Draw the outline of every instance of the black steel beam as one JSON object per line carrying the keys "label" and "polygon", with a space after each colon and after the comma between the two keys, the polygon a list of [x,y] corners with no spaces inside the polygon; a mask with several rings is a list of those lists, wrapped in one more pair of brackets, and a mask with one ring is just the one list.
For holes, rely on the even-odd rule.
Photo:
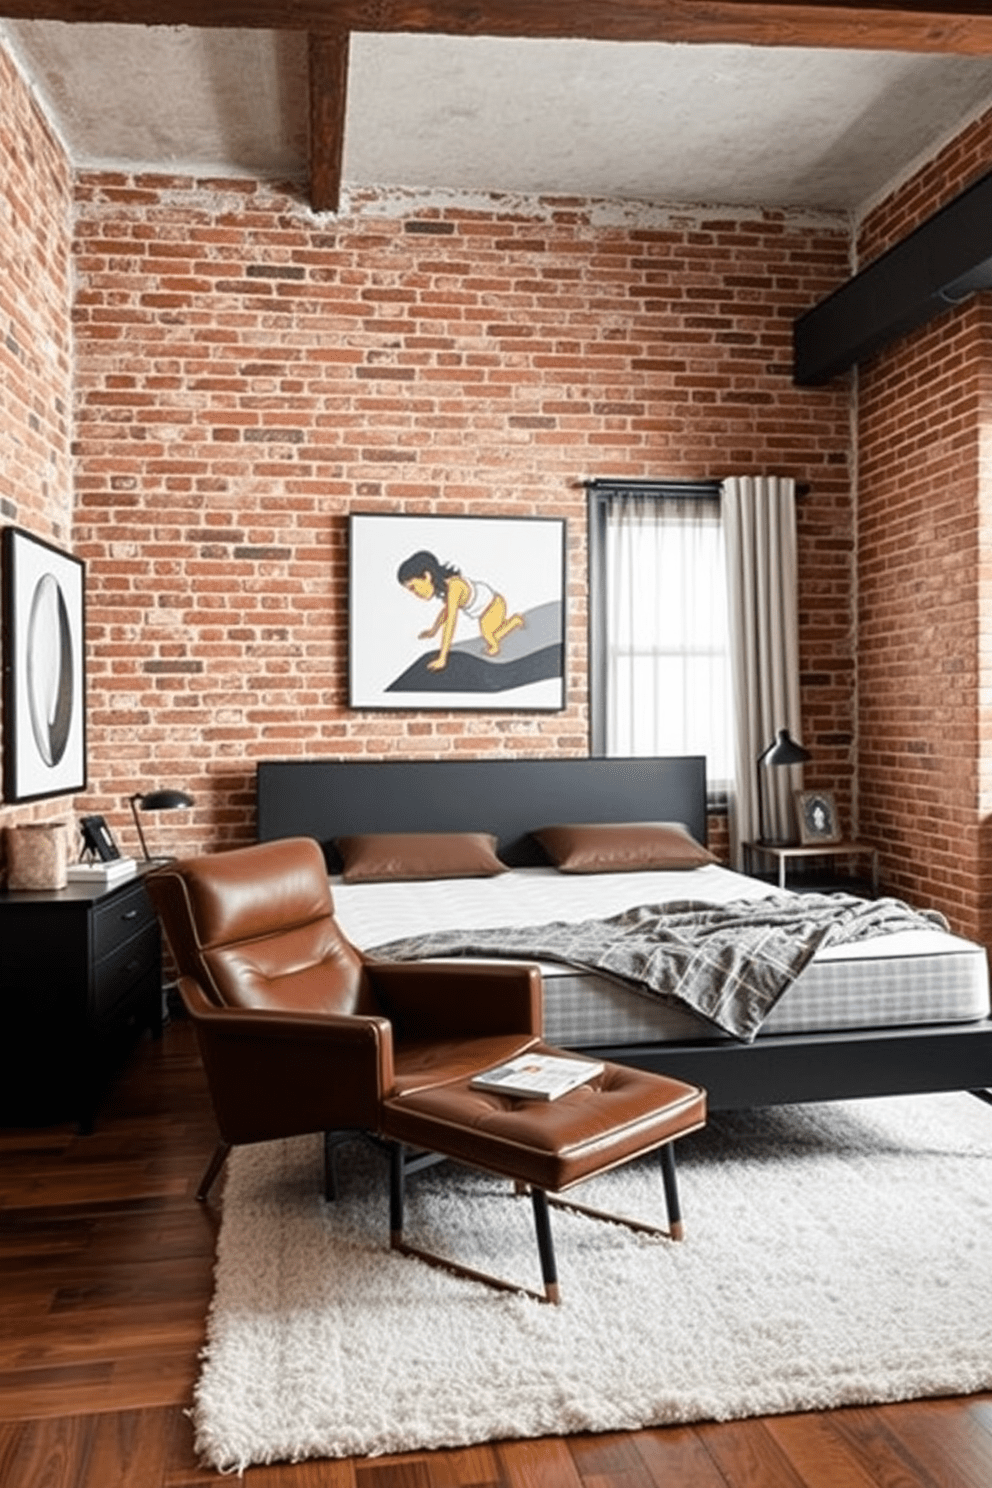
{"label": "black steel beam", "polygon": [[954,306],[977,290],[992,287],[992,175],[983,176],[904,239],[794,322],[794,382],[804,386],[824,383],[881,350],[887,344]]}

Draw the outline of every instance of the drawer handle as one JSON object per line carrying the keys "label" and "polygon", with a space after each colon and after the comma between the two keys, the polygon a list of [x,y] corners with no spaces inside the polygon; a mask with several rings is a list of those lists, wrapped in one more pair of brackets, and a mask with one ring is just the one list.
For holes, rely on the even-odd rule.
{"label": "drawer handle", "polygon": [[124,969],[128,972],[133,971],[141,965],[140,959],[136,958],[129,961]]}
{"label": "drawer handle", "polygon": [[120,917],[124,921],[136,919],[138,915],[138,909],[132,909],[122,913]]}

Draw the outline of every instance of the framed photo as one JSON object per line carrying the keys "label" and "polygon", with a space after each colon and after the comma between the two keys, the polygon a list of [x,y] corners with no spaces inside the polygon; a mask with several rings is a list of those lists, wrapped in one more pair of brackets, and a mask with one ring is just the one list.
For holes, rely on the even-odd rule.
{"label": "framed photo", "polygon": [[796,791],[795,799],[800,835],[801,845],[832,844],[842,840],[834,794],[826,791]]}
{"label": "framed photo", "polygon": [[565,523],[563,519],[377,514],[354,513],[349,521],[349,705],[369,709],[558,711],[565,707]]}
{"label": "framed photo", "polygon": [[20,529],[9,527],[3,530],[2,559],[3,595],[3,784],[5,800],[13,802],[70,793],[83,789],[86,783],[85,657],[84,602],[85,564],[75,557]]}

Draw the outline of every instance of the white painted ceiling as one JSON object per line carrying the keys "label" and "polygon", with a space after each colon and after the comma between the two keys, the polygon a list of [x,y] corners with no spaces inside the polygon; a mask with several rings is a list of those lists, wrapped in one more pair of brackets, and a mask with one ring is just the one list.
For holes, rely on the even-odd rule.
{"label": "white painted ceiling", "polygon": [[[343,170],[343,190],[374,187],[577,195],[650,202],[772,206],[858,210],[992,102],[992,58],[792,48],[381,34],[352,35]],[[1,29],[79,168],[150,169],[305,181],[307,172],[307,43],[302,33],[7,21]]]}

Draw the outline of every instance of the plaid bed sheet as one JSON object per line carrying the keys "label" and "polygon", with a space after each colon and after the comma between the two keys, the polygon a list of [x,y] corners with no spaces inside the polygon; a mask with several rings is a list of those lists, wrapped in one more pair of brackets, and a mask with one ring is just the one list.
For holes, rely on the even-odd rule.
{"label": "plaid bed sheet", "polygon": [[488,956],[555,961],[600,972],[679,1003],[738,1040],[750,1043],[777,1002],[821,948],[911,929],[948,929],[947,921],[937,911],[917,911],[895,899],[862,900],[851,895],[791,894],[717,904],[688,900],[657,905],[638,905],[608,918],[478,930],[429,932],[367,948],[370,958],[395,961],[457,956]]}

